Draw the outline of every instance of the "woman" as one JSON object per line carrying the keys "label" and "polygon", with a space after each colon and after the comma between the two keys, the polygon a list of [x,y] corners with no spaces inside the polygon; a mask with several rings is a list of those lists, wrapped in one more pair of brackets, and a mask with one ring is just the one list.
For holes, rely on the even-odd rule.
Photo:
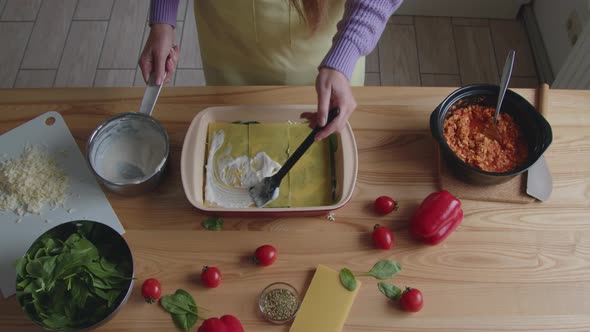
{"label": "woman", "polygon": [[[324,138],[343,127],[356,106],[350,85],[364,85],[364,58],[376,45],[388,19],[399,6],[403,0],[195,0],[195,14],[206,82],[211,85],[312,85],[314,80],[318,97],[318,112],[301,114],[313,124],[326,125],[328,108],[340,107],[340,115],[329,125],[316,135],[316,141]],[[168,81],[178,64],[179,49],[174,43],[178,0],[152,0],[150,11],[150,34],[139,61],[143,76],[146,81],[151,72],[155,72],[157,84],[161,84],[166,70]]]}

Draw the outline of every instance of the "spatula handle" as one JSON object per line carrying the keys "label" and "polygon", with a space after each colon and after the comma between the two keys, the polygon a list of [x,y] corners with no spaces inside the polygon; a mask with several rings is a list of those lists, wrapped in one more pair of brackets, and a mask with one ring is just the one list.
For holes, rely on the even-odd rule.
{"label": "spatula handle", "polygon": [[[289,158],[277,173],[273,176],[274,180],[280,182],[283,178],[310,147],[313,144],[316,134],[325,127],[319,126],[318,124],[306,138],[303,142],[297,149]],[[326,127],[329,124],[339,115],[339,108],[336,107],[330,110],[328,116]]]}

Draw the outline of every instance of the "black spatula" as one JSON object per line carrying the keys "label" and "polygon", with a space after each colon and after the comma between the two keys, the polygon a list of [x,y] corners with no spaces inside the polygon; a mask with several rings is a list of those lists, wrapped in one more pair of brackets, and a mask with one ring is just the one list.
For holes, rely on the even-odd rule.
{"label": "black spatula", "polygon": [[[249,188],[249,192],[257,207],[263,207],[271,201],[278,197],[278,189],[283,178],[303,155],[313,143],[316,134],[325,127],[316,126],[297,149],[289,158],[277,173],[269,177],[264,178],[261,182]],[[329,112],[326,126],[333,121],[334,118],[338,116],[339,112],[339,108],[332,108]]]}

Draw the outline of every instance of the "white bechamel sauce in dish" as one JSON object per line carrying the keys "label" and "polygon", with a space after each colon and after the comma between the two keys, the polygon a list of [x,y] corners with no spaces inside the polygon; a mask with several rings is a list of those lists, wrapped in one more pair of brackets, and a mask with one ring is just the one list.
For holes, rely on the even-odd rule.
{"label": "white bechamel sauce in dish", "polygon": [[[213,135],[207,160],[206,171],[205,200],[208,205],[217,207],[236,208],[244,208],[256,206],[249,193],[249,188],[254,185],[259,183],[266,177],[271,176],[280,170],[281,165],[273,160],[264,152],[260,152],[250,159],[246,155],[233,158],[231,156],[231,146],[229,146],[223,151],[219,151],[225,139],[225,134],[223,130],[217,130]],[[274,194],[274,198],[278,197],[278,188]]]}

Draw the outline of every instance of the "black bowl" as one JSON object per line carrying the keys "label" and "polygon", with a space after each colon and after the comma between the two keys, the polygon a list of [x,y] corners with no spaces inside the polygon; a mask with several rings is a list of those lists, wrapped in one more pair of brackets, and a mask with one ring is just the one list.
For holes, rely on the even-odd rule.
{"label": "black bowl", "polygon": [[[49,326],[39,319],[37,308],[26,305],[28,295],[21,295],[17,285],[17,300],[24,311],[26,316],[38,325],[47,330],[52,331],[83,331],[95,329],[113,318],[116,314],[126,302],[130,295],[133,287],[133,279],[134,275],[132,254],[130,249],[123,237],[111,227],[102,223],[88,220],[80,220],[67,222],[54,227],[44,233],[35,240],[25,254],[31,258],[40,248],[45,248],[43,240],[48,237],[64,242],[71,235],[78,232],[83,232],[88,240],[96,246],[101,256],[116,264],[117,270],[127,277],[128,279],[125,283],[121,292],[113,301],[111,307],[104,310],[93,306],[91,301],[87,301],[84,312],[88,313],[91,312],[100,313],[93,317],[93,320],[87,319],[83,323],[65,326],[60,328]],[[17,272],[16,280],[17,284],[23,280]]]}
{"label": "black bowl", "polygon": [[544,117],[525,99],[511,90],[507,90],[501,107],[501,112],[510,114],[514,120],[520,127],[527,142],[528,150],[528,159],[522,164],[509,172],[489,172],[469,165],[455,155],[448,145],[443,134],[443,126],[452,106],[459,102],[465,105],[480,105],[496,107],[499,90],[499,86],[493,85],[476,84],[462,87],[451,93],[432,113],[430,117],[430,127],[433,137],[439,142],[442,157],[454,174],[459,178],[468,183],[482,185],[498,184],[507,181],[531,167],[543,154],[552,142],[552,131],[551,127]]}

